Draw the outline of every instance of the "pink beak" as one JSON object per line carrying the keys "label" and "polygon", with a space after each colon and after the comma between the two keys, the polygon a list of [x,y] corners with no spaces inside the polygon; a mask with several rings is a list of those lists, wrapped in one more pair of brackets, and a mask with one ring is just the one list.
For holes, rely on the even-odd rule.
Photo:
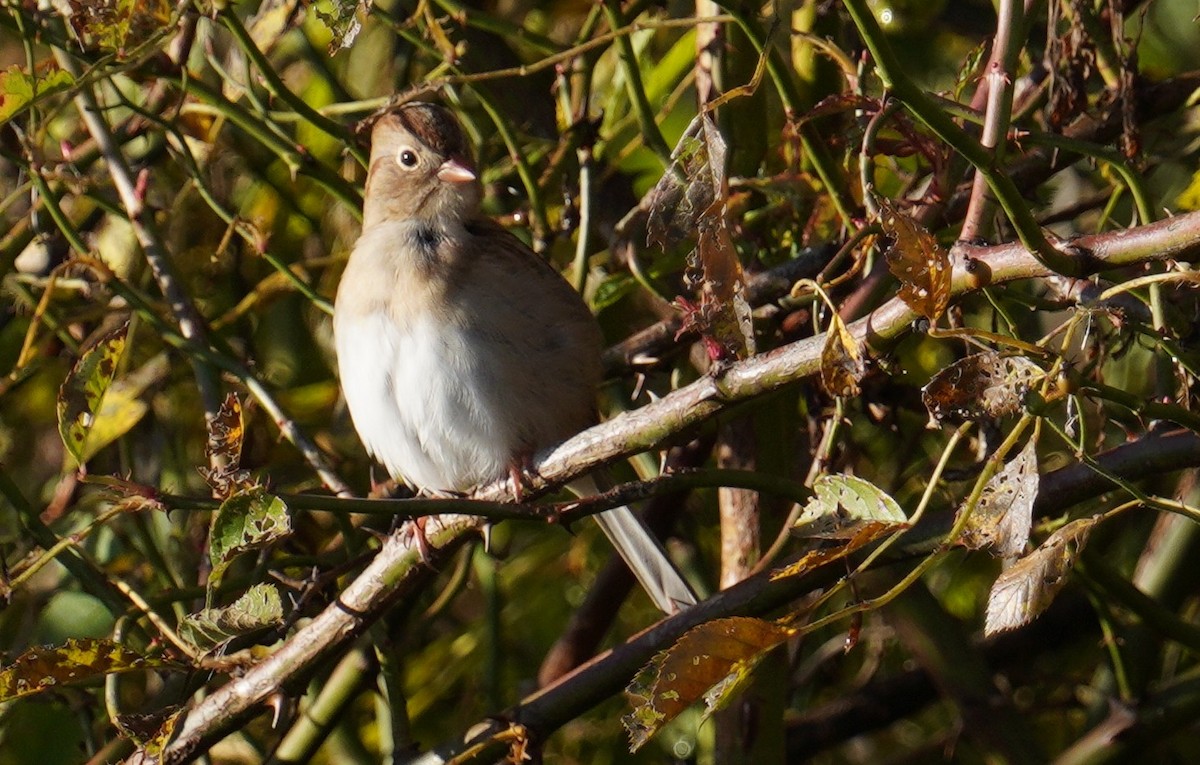
{"label": "pink beak", "polygon": [[459,159],[451,158],[442,163],[437,172],[437,176],[440,180],[454,184],[467,183],[475,181],[477,177],[476,173],[467,165]]}

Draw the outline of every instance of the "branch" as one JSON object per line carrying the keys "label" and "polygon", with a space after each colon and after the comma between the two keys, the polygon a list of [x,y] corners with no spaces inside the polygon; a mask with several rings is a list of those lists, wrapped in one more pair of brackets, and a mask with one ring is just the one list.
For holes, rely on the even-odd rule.
{"label": "branch", "polygon": [[377,555],[336,600],[290,638],[270,657],[207,696],[190,710],[180,725],[178,734],[158,759],[143,748],[127,759],[127,763],[183,763],[195,759],[235,727],[266,709],[265,703],[286,686],[299,684],[315,667],[319,661],[360,635],[396,600],[419,589],[439,566],[446,561],[479,525],[478,519],[468,516],[442,516],[437,523],[427,527],[429,548],[426,552],[428,565],[422,565],[422,554],[415,540],[402,529],[392,534],[384,543]]}
{"label": "branch", "polygon": [[[598,466],[635,453],[655,449],[687,429],[704,422],[733,403],[744,401],[803,380],[818,372],[825,339],[823,332],[727,367],[716,375],[706,376],[639,409],[626,412],[573,437],[538,458],[533,491],[563,483]],[[1146,226],[1079,238],[1056,245],[1064,252],[1070,252],[1086,272],[1092,273],[1111,268],[1146,262],[1173,260],[1189,262],[1200,259],[1200,213],[1191,213]],[[963,246],[956,248],[952,293],[956,299],[985,287],[1022,279],[1048,277],[1054,273],[1021,244],[1014,243],[989,247]],[[901,337],[919,317],[896,297],[848,327],[856,339],[878,349]],[[503,481],[476,493],[482,499],[509,499],[511,490]]]}
{"label": "branch", "polygon": [[[376,557],[335,602],[283,644],[274,655],[197,704],[184,720],[179,735],[163,754],[163,763],[187,762],[254,711],[284,685],[301,680],[324,655],[337,651],[362,631],[400,595],[414,591],[428,574],[413,543],[397,532],[387,540]],[[536,469],[543,490],[622,456],[652,448],[729,406],[799,381],[817,371],[825,337],[817,335],[728,367],[718,375],[704,378],[638,410],[628,412],[576,436],[542,457]],[[728,614],[764,613],[818,584],[808,576],[771,583],[759,575],[669,619],[612,652],[590,662],[512,711],[514,718],[537,730],[553,730],[562,715],[572,716],[571,707],[614,693],[652,653],[697,623]],[[1139,228],[1081,238],[1069,244],[1091,271],[1157,260],[1191,260],[1200,258],[1200,212]],[[1013,244],[994,247],[964,247],[955,267],[953,292],[958,297],[990,284],[1049,275],[1050,271],[1022,246]],[[896,298],[849,327],[857,338],[878,345],[901,336],[917,316]],[[1046,477],[1040,496],[1054,499],[1058,507],[1069,497],[1105,490],[1111,485],[1084,466],[1073,466]],[[441,516],[436,533],[430,535],[430,563],[436,568],[482,522],[472,515]],[[1193,456],[1200,439],[1189,435],[1161,437],[1156,443],[1167,452]],[[478,496],[491,500],[509,499],[510,488],[505,481],[486,488]],[[1131,461],[1124,464],[1139,471],[1147,466],[1148,453],[1113,450]],[[1087,490],[1073,495],[1069,486],[1053,483],[1059,474],[1076,476],[1066,484],[1087,483]],[[137,754],[129,762],[149,762]]]}

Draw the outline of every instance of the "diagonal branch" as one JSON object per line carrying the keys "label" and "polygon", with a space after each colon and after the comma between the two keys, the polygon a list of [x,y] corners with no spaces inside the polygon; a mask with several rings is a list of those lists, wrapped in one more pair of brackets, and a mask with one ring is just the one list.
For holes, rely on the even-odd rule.
{"label": "diagonal branch", "polygon": [[[189,762],[236,724],[250,717],[276,692],[303,679],[320,659],[341,649],[380,616],[395,599],[421,585],[429,569],[419,564],[420,554],[412,540],[393,533],[370,564],[328,608],[290,638],[272,656],[195,705],[181,725],[179,734],[163,755],[162,763]],[[705,377],[653,403],[585,431],[542,456],[537,468],[542,489],[587,472],[600,464],[655,447],[729,406],[802,380],[818,371],[824,336],[817,336],[792,343],[760,356],[731,365],[718,375]],[[1161,260],[1200,261],[1200,213],[1193,213],[1139,228],[1079,238],[1063,245],[1090,271]],[[992,284],[1051,275],[1049,269],[1019,243],[994,247],[963,247],[955,264],[953,293],[958,297]],[[659,647],[699,619],[715,617],[727,607],[732,614],[761,596],[786,599],[804,590],[786,585],[782,591],[755,578],[711,599],[720,605],[700,604],[647,633],[612,654],[635,669],[649,655],[640,653],[649,644]],[[878,348],[902,336],[918,317],[895,298],[849,327],[855,337]],[[435,567],[480,526],[481,520],[470,515],[442,516],[430,536],[430,561]],[[498,483],[479,493],[481,499],[507,499],[510,487]],[[607,692],[614,690],[611,677],[598,687]],[[150,762],[143,751],[128,762]],[[599,671],[590,663],[577,672]]]}

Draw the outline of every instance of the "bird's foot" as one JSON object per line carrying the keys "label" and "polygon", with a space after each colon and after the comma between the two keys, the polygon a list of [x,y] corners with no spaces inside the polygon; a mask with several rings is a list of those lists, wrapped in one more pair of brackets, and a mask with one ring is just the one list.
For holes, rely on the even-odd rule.
{"label": "bird's foot", "polygon": [[508,465],[508,476],[512,486],[512,490],[515,502],[520,503],[524,501],[525,491],[534,480],[540,478],[533,463],[532,454],[528,453],[520,453]]}
{"label": "bird's foot", "polygon": [[428,519],[425,515],[406,522],[401,532],[403,534],[414,542],[421,562],[432,569],[432,550],[425,529]]}

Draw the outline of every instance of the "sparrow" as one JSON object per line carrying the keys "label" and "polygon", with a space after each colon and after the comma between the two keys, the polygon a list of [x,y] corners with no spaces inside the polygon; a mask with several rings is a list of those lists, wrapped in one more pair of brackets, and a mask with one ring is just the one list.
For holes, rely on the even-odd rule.
{"label": "sparrow", "polygon": [[[367,451],[395,478],[429,494],[461,494],[510,475],[518,489],[521,470],[537,451],[553,446],[596,422],[595,390],[601,378],[602,335],[587,305],[558,272],[514,235],[481,213],[482,189],[467,138],[452,111],[434,103],[410,102],[381,116],[373,126],[361,232],[350,256],[335,299],[334,332],[340,382],[354,426]],[[695,596],[649,531],[629,508],[623,506],[595,517],[656,605],[668,615],[696,602]],[[587,477],[571,484],[574,492],[595,492],[595,480]]]}

